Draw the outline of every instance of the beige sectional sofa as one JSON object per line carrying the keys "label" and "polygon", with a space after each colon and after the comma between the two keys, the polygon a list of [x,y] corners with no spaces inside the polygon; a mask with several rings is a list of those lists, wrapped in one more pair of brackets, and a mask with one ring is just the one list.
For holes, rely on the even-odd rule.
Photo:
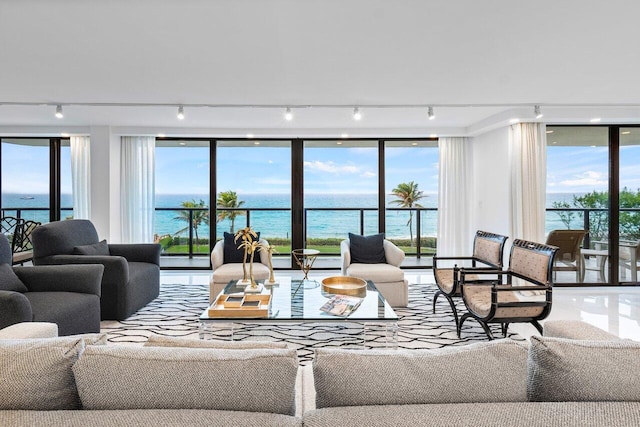
{"label": "beige sectional sofa", "polygon": [[32,340],[0,340],[0,426],[119,426],[123,425],[204,426],[435,426],[568,426],[640,426],[640,343],[622,340],[580,322],[547,322],[545,332],[555,336],[531,337],[531,345],[506,339],[433,350],[358,350],[318,349],[313,366],[298,367],[295,351],[275,343],[248,343],[229,343],[152,337],[145,347],[104,345],[104,336],[92,335]]}

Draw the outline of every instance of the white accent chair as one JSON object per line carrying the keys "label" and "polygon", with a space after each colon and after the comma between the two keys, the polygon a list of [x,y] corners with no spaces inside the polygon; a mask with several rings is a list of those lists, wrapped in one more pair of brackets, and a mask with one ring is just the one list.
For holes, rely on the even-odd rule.
{"label": "white accent chair", "polygon": [[[224,263],[224,240],[220,240],[215,244],[211,253],[212,273],[210,284],[210,291],[209,302],[212,303],[217,296],[231,280],[241,280],[243,277],[243,263]],[[254,255],[253,274],[255,280],[264,280],[268,279],[270,274],[269,265],[269,259],[272,255],[266,251],[260,251]],[[268,247],[268,241],[260,238],[259,243]],[[250,266],[248,261],[246,267],[248,276]]]}
{"label": "white accent chair", "polygon": [[351,263],[350,242],[348,238],[341,242],[342,275],[356,277],[365,280],[371,280],[388,303],[393,307],[406,307],[408,303],[408,283],[404,276],[404,272],[399,268],[405,258],[405,254],[402,250],[386,239],[383,241],[386,263],[375,264]]}

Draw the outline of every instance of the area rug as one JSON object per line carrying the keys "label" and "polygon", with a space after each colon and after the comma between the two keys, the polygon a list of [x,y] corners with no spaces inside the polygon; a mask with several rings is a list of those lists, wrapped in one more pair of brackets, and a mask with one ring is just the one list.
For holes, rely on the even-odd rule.
{"label": "area rug", "polygon": [[[101,321],[101,331],[107,333],[109,343],[143,344],[151,334],[193,338],[198,338],[199,326],[199,317],[208,304],[208,285],[163,284],[158,298],[124,321]],[[487,337],[477,322],[470,320],[465,323],[462,333],[462,339],[458,339],[452,313],[445,299],[440,298],[436,307],[436,313],[432,313],[432,301],[436,286],[428,284],[411,284],[409,288],[409,303],[407,307],[394,309],[398,316],[398,349],[430,349],[453,345],[463,345],[473,342],[487,341]],[[384,330],[368,329],[364,339],[361,326],[356,324],[299,324],[271,325],[248,324],[233,328],[234,340],[263,340],[285,342],[297,349],[300,361],[305,364],[312,360],[314,349],[324,347],[382,348],[387,346]],[[228,339],[231,331],[221,328],[213,337],[219,339]],[[460,313],[465,313],[464,304],[458,298],[457,305]],[[497,325],[491,327],[496,337],[502,336]],[[525,340],[516,333],[509,333],[509,337],[516,340]]]}

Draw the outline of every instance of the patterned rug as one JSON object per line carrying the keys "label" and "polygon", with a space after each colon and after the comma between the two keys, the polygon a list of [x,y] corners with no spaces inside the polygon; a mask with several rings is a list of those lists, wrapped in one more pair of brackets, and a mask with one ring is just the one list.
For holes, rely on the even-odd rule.
{"label": "patterned rug", "polygon": [[[101,321],[101,331],[107,333],[110,343],[144,343],[151,334],[198,338],[199,317],[208,304],[208,285],[163,284],[158,298],[124,321]],[[414,284],[409,286],[409,303],[407,307],[394,309],[398,316],[398,349],[425,349],[438,348],[450,345],[463,345],[473,342],[486,341],[487,337],[477,322],[468,319],[462,331],[462,339],[458,339],[452,314],[445,298],[439,298],[435,314],[430,310],[436,285]],[[366,337],[360,324],[297,324],[270,325],[248,324],[233,328],[234,340],[264,340],[285,342],[297,349],[301,363],[305,364],[312,360],[314,348],[323,347],[381,348],[386,346],[385,331],[367,328]],[[228,339],[231,330],[220,329],[214,336],[219,339]],[[460,314],[465,312],[463,302],[458,298],[456,302]],[[496,338],[501,336],[498,325],[491,325]],[[525,340],[516,333],[509,333],[510,339]]]}

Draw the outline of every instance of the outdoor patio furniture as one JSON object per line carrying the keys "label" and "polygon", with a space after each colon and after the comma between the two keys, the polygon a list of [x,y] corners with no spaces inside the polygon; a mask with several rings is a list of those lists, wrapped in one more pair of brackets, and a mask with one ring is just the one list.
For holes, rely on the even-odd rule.
{"label": "outdoor patio furniture", "polygon": [[576,282],[582,282],[582,277],[581,272],[583,270],[580,264],[583,260],[580,254],[581,245],[588,231],[584,230],[563,230],[552,230],[549,234],[546,240],[546,244],[557,247],[558,249],[555,259],[553,268],[554,274],[558,271],[575,271],[576,277]]}

